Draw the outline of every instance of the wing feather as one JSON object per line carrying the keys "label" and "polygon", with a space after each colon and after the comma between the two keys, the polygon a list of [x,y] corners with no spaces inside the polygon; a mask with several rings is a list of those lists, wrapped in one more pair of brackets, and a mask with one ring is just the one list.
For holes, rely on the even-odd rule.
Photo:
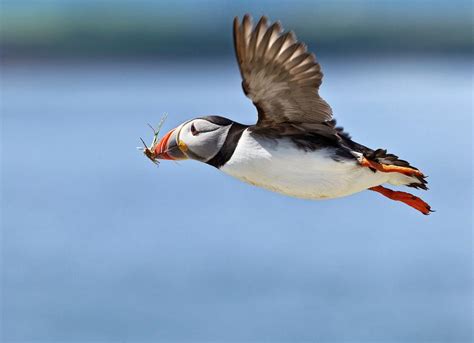
{"label": "wing feather", "polygon": [[256,106],[258,111],[258,120],[256,126],[261,128],[279,125],[292,124],[292,128],[284,131],[300,130],[311,130],[316,131],[327,130],[329,135],[335,132],[331,108],[319,95],[318,91],[322,81],[323,75],[321,68],[314,55],[308,51],[305,44],[298,42],[293,32],[284,32],[280,23],[276,22],[269,26],[268,19],[262,16],[254,28],[250,15],[245,15],[241,23],[237,17],[234,20],[234,43],[237,59],[241,73],[243,90]]}

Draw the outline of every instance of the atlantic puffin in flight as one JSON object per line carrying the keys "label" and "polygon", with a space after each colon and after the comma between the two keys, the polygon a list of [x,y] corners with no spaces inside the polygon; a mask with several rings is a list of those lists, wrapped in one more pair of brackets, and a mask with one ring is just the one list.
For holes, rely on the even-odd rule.
{"label": "atlantic puffin in flight", "polygon": [[279,22],[269,25],[267,18],[262,16],[255,27],[249,15],[245,15],[241,23],[237,16],[233,24],[234,46],[242,80],[244,94],[251,99],[257,110],[258,119],[255,125],[244,125],[220,116],[204,116],[184,122],[158,140],[156,136],[151,146],[143,149],[146,156],[156,163],[159,159],[170,160],[194,159],[209,164],[230,175],[253,185],[290,196],[309,199],[324,199],[341,197],[366,190],[375,191],[390,199],[400,201],[427,215],[431,212],[430,206],[420,198],[408,193],[385,188],[382,184],[402,185],[427,190],[425,176],[421,171],[383,149],[374,150],[353,141],[349,135],[336,125],[331,108],[317,93],[322,82],[323,74],[314,54],[308,52],[305,44],[298,42],[293,32],[284,32]]}

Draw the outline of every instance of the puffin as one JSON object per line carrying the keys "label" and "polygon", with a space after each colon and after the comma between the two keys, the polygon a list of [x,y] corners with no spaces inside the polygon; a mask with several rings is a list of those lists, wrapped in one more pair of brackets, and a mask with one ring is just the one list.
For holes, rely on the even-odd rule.
{"label": "puffin", "polygon": [[384,149],[372,149],[352,140],[350,135],[337,125],[330,106],[319,94],[323,74],[314,54],[309,52],[306,45],[298,41],[293,31],[284,31],[279,21],[272,23],[263,15],[255,26],[251,17],[247,13],[241,21],[235,16],[233,23],[233,38],[236,57],[242,79],[242,90],[256,107],[258,119],[254,125],[245,125],[224,117],[215,115],[204,116],[186,121],[167,133],[160,140],[156,131],[151,146],[144,144],[143,153],[156,164],[161,160],[179,160],[192,159],[208,164],[231,176],[250,184],[289,196],[307,199],[326,199],[342,197],[367,190],[379,193],[389,199],[404,203],[425,215],[431,214],[431,208],[425,201],[409,193],[385,188],[385,184],[428,190],[426,176],[417,168]]}

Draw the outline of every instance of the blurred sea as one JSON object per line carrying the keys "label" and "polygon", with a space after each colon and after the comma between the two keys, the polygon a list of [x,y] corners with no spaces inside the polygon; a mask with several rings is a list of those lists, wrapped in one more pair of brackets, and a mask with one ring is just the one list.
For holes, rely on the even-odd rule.
{"label": "blurred sea", "polygon": [[241,91],[239,74],[233,59],[206,62],[78,63],[10,63],[3,66],[2,85],[2,303],[3,342],[155,342],[159,341],[372,342],[473,342],[472,329],[472,61],[467,58],[429,58],[425,56],[392,58],[319,56],[326,76],[320,93],[331,104],[338,122],[359,142],[374,148],[382,147],[413,163],[429,175],[430,192],[416,192],[437,211],[427,218],[404,205],[368,191],[338,200],[312,201],[289,198],[241,183],[206,165],[188,161],[177,164],[165,161],[157,168],[135,149],[141,136],[150,140],[152,135],[146,123],[156,124],[164,112],[170,114],[163,130],[167,130],[192,117],[207,114],[219,114],[244,123],[255,122],[255,109]]}

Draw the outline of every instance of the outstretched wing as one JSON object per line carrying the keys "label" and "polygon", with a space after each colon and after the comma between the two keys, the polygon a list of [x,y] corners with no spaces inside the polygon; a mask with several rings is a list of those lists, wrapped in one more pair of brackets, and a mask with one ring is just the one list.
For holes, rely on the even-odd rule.
{"label": "outstretched wing", "polygon": [[267,17],[262,17],[254,28],[251,17],[246,14],[240,24],[238,16],[234,20],[234,42],[237,59],[242,77],[242,84],[245,94],[252,100],[258,111],[258,117],[257,128],[285,126],[297,126],[306,131],[330,131],[334,135],[334,123],[332,119],[332,111],[329,105],[319,96],[318,91],[323,76],[320,65],[316,61],[314,54],[307,52],[306,46],[298,41],[292,32],[283,32],[280,22],[275,22],[269,27]]}

